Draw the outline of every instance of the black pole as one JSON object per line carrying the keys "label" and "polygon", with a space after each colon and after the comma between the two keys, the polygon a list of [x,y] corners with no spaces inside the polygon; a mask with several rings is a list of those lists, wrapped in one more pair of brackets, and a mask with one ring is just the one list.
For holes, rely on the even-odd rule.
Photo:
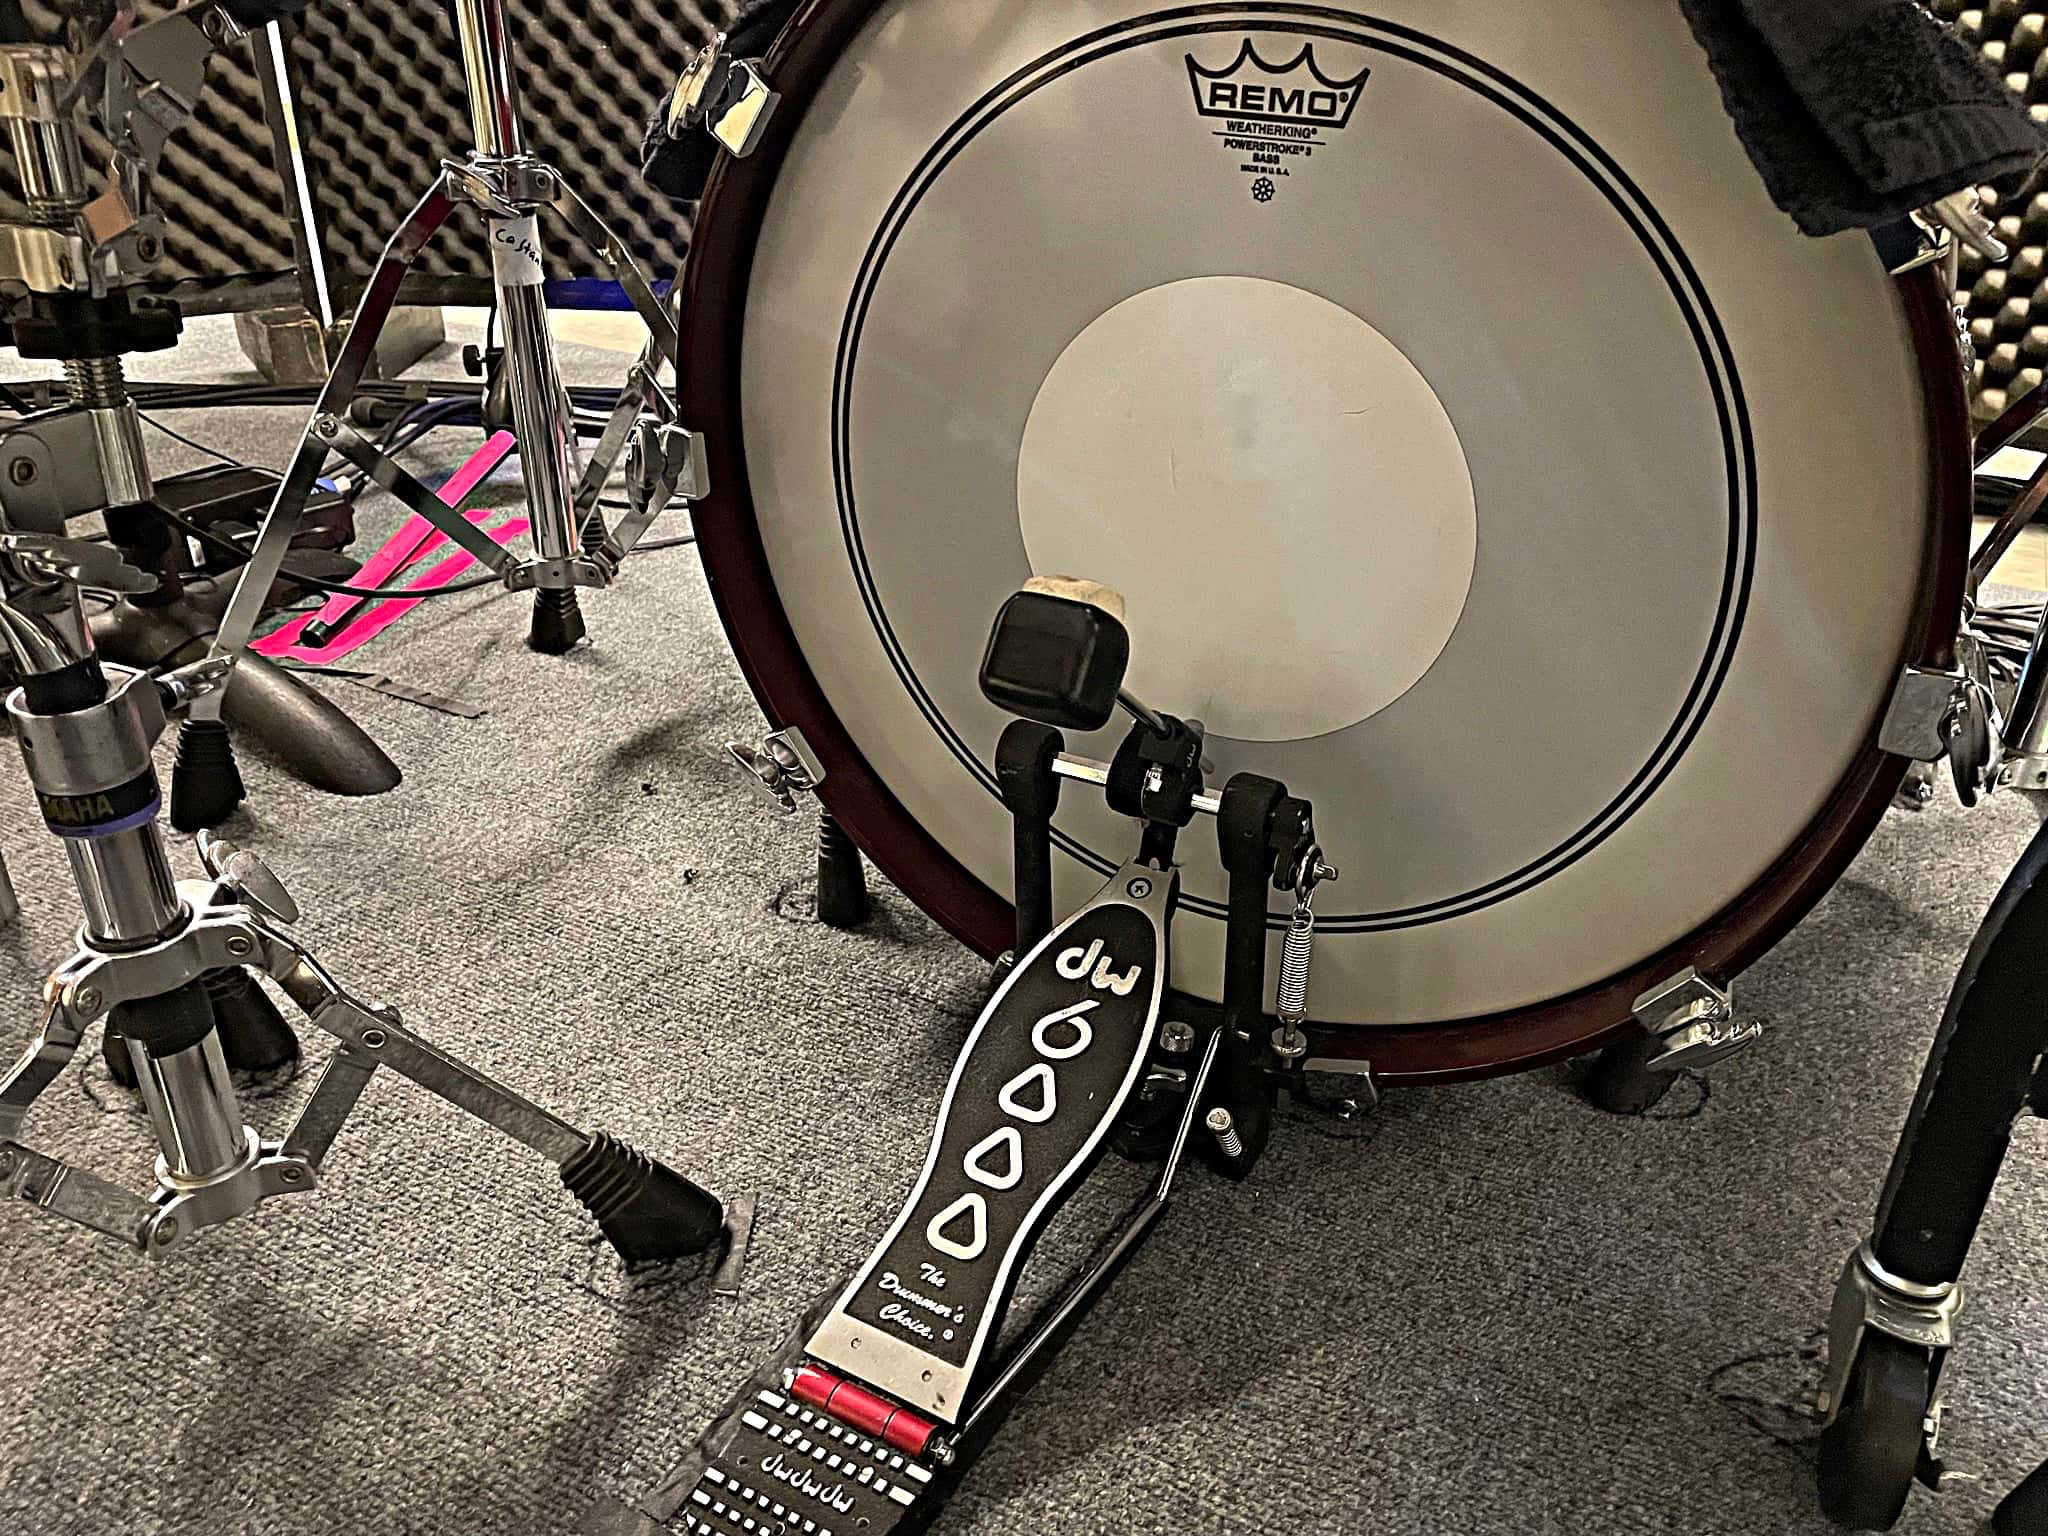
{"label": "black pole", "polygon": [[1021,719],[1011,722],[1001,737],[996,756],[997,777],[1005,803],[1013,817],[1014,898],[1016,913],[1016,955],[1021,959],[1052,930],[1051,821],[1059,803],[1060,783],[1052,765],[1065,746],[1063,733],[1052,727]]}

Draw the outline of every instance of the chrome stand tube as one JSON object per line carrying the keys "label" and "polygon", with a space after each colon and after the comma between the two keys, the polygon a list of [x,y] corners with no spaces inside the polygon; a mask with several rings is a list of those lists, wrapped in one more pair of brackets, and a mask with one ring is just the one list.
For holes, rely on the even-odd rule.
{"label": "chrome stand tube", "polygon": [[136,1069],[137,1084],[161,1148],[164,1172],[172,1182],[203,1182],[231,1171],[250,1157],[250,1145],[218,1032],[185,1049],[157,1058],[138,1040],[125,1042]]}
{"label": "chrome stand tube", "polygon": [[[2048,609],[2044,611],[2031,642],[2003,726],[1998,784],[2038,795],[2048,791]],[[2048,815],[2048,800],[2041,801],[2041,809]]]}
{"label": "chrome stand tube", "polygon": [[464,66],[470,116],[477,153],[492,157],[515,157],[524,154],[523,130],[519,106],[519,93],[502,0],[454,0],[456,35]]}
{"label": "chrome stand tube", "polygon": [[[537,574],[540,588],[568,588],[574,585],[563,563],[580,548],[573,501],[579,476],[578,449],[550,333],[544,294],[544,259],[535,203],[514,203],[515,216],[487,218],[508,388],[536,552],[548,565]],[[455,0],[455,28],[464,63],[475,148],[472,163],[523,159],[525,151],[518,88],[501,0]]]}
{"label": "chrome stand tube", "polygon": [[143,446],[139,415],[127,392],[122,362],[117,356],[66,360],[64,367],[71,404],[88,415],[108,509],[143,505],[153,499],[154,489]]}
{"label": "chrome stand tube", "polygon": [[95,948],[117,949],[151,941],[170,933],[184,918],[161,832],[154,820],[146,824],[102,837],[63,839],[84,914],[85,935]]}
{"label": "chrome stand tube", "polygon": [[[504,337],[508,386],[534,544],[542,561],[564,562],[580,548],[574,510],[574,489],[580,474],[573,426],[564,407],[564,394],[551,339],[540,276],[536,219],[530,214],[518,220],[490,220],[501,329]],[[506,261],[498,256],[507,238],[526,240],[531,251],[532,282],[507,280]],[[536,575],[537,587],[566,588],[573,585],[567,570],[544,566]]]}

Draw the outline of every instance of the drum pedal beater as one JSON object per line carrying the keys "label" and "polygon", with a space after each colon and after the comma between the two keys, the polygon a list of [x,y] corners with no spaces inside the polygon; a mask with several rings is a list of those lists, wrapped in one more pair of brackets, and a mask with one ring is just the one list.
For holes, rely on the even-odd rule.
{"label": "drum pedal beater", "polygon": [[[720,1240],[723,1213],[712,1195],[606,1134],[586,1135],[409,1032],[396,1014],[348,995],[289,928],[300,914],[284,888],[254,855],[203,837],[198,850],[209,879],[176,883],[157,817],[162,804],[151,753],[171,714],[224,687],[231,663],[216,656],[157,677],[101,664],[80,622],[76,584],[133,591],[152,581],[97,545],[14,534],[0,539],[9,563],[0,627],[24,681],[6,702],[45,821],[67,851],[85,917],[75,950],[46,980],[41,1030],[0,1084],[0,1196],[32,1204],[155,1256],[272,1198],[311,1191],[330,1145],[381,1065],[548,1157],[624,1260],[653,1262],[699,1251]],[[22,1144],[25,1114],[71,1060],[88,1029],[102,1019],[131,1064],[161,1150],[146,1199]],[[243,1121],[230,1069],[279,1066],[297,1057],[297,1039],[247,973],[269,976],[315,1025],[341,1042],[285,1138],[267,1139]]]}
{"label": "drum pedal beater", "polygon": [[[536,594],[529,646],[550,655],[568,651],[585,635],[577,588],[605,588],[670,500],[699,500],[709,488],[702,437],[680,426],[658,371],[677,353],[676,321],[620,238],[554,167],[528,154],[503,0],[453,0],[455,29],[464,62],[474,146],[462,161],[448,160],[384,249],[223,619],[212,654],[242,656],[329,454],[337,453],[514,589]],[[408,272],[459,204],[467,202],[483,216],[488,233],[507,387],[533,533],[534,557],[521,560],[449,507],[353,426],[347,412]],[[562,383],[548,324],[540,214],[556,215],[598,256],[649,330],[649,336],[591,453],[582,459],[573,409]],[[182,830],[218,826],[241,798],[219,722],[219,700],[202,699],[181,731],[181,753],[173,784],[172,822]],[[630,511],[607,528],[601,496],[621,453],[627,453]]]}

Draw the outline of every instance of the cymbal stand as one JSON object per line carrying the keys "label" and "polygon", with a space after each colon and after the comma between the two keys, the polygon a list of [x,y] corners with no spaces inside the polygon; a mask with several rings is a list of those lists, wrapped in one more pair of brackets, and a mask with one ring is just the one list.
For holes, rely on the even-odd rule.
{"label": "cymbal stand", "polygon": [[[702,437],[675,423],[673,403],[659,380],[660,364],[676,356],[676,322],[618,236],[554,167],[528,153],[503,0],[453,0],[454,23],[465,71],[474,146],[462,160],[448,160],[384,249],[217,635],[214,656],[243,656],[265,599],[329,454],[338,454],[503,580],[507,588],[536,594],[529,646],[550,655],[568,652],[586,633],[576,589],[607,587],[657,516],[675,499],[695,500],[708,488]],[[533,555],[524,559],[493,542],[349,423],[347,411],[413,263],[460,205],[467,203],[484,216],[504,345],[503,365],[533,533]],[[562,219],[618,282],[650,333],[595,447],[583,458],[548,327],[540,214]],[[173,823],[186,830],[219,825],[243,796],[214,698],[199,701],[183,729],[173,789]],[[631,510],[609,525],[599,498],[622,453],[626,454]]]}
{"label": "cymbal stand", "polygon": [[[176,883],[157,817],[162,804],[151,751],[172,713],[220,691],[232,664],[217,656],[158,677],[101,663],[80,620],[75,587],[140,591],[152,581],[100,546],[41,536],[3,535],[7,593],[0,601],[0,631],[24,678],[7,703],[46,824],[65,844],[84,914],[75,951],[46,979],[41,1029],[0,1085],[0,1199],[27,1202],[155,1256],[271,1198],[311,1191],[330,1148],[379,1066],[393,1071],[557,1162],[564,1182],[628,1262],[670,1259],[711,1247],[724,1231],[720,1203],[697,1186],[607,1134],[587,1135],[410,1032],[394,1010],[356,1000],[290,930],[299,909],[256,856],[207,837],[198,844],[207,879]],[[88,1028],[102,1020],[122,1039],[161,1151],[146,1198],[28,1147],[19,1138],[26,1113],[72,1059]],[[295,1053],[291,1032],[249,973],[270,977],[316,1026],[341,1042],[284,1139],[266,1139],[244,1121],[231,1074],[254,1040],[277,1056],[280,1034]]]}

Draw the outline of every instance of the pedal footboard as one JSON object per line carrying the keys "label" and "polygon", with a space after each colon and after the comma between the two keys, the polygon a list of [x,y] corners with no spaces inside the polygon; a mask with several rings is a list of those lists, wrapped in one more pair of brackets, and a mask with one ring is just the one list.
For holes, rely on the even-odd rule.
{"label": "pedal footboard", "polygon": [[1174,874],[1134,863],[1023,958],[984,1010],[953,1069],[924,1166],[901,1212],[869,1259],[737,1396],[672,1481],[664,1505],[688,1482],[673,1519],[694,1536],[876,1536],[924,1529],[962,1468],[955,1432],[986,1383],[1004,1312],[1029,1249],[1102,1153],[1151,1053],[1164,986]]}

